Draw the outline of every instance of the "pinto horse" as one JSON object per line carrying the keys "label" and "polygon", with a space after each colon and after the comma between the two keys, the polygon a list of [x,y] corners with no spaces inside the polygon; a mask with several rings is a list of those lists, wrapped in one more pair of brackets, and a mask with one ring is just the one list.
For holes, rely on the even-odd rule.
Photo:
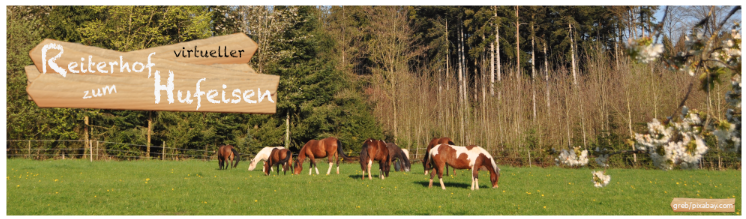
{"label": "pinto horse", "polygon": [[278,176],[280,169],[280,165],[282,165],[283,173],[285,175],[287,170],[289,169],[292,164],[292,154],[290,150],[286,149],[280,149],[274,148],[271,152],[267,159],[267,162],[264,163],[264,168],[263,168],[265,175],[269,175],[271,171],[271,166],[276,166]]}
{"label": "pinto horse", "polygon": [[[240,160],[240,157],[238,153],[233,147],[232,145],[223,145],[219,147],[218,151],[219,169],[224,169],[224,165],[226,161],[228,162],[226,166],[225,164],[225,169],[228,169],[231,165],[234,169],[238,164]],[[235,164],[232,163],[235,158]]]}
{"label": "pinto horse", "polygon": [[[248,166],[248,171],[252,171],[256,168],[256,164],[259,162],[268,158],[273,149],[277,148],[278,149],[284,149],[286,148],[279,146],[281,147],[265,147],[257,153],[257,154],[252,160],[251,158],[251,163],[249,167]],[[270,165],[270,167],[270,172],[272,169]],[[264,168],[262,171],[265,172]]]}
{"label": "pinto horse", "polygon": [[329,168],[326,175],[329,175],[333,166],[333,161],[336,160],[337,166],[336,174],[339,174],[339,156],[345,159],[351,158],[344,154],[341,142],[337,138],[331,137],[320,140],[310,140],[300,149],[297,162],[295,165],[293,174],[301,174],[303,162],[307,156],[310,160],[309,173],[310,176],[312,173],[312,169],[315,168],[317,175],[319,172],[315,160],[317,158],[323,158],[328,157]]}
{"label": "pinto horse", "polygon": [[389,152],[385,142],[379,140],[367,139],[363,144],[359,162],[363,171],[362,178],[363,180],[365,176],[365,171],[367,168],[369,179],[372,180],[370,171],[372,164],[373,160],[379,161],[379,170],[381,170],[379,176],[383,179],[389,175],[391,157],[389,156]]}
{"label": "pinto horse", "polygon": [[478,180],[478,172],[480,168],[485,167],[490,174],[490,180],[492,184],[492,188],[498,188],[498,182],[500,174],[500,170],[491,155],[485,150],[478,146],[465,146],[467,147],[442,144],[438,144],[429,151],[429,160],[435,169],[431,174],[428,188],[431,188],[433,183],[433,178],[437,171],[441,186],[444,191],[445,189],[442,178],[443,173],[443,169],[446,165],[450,165],[455,169],[470,169],[472,174],[471,190],[479,189]]}
{"label": "pinto horse", "polygon": [[402,149],[395,144],[393,143],[386,143],[386,146],[388,150],[390,159],[392,160],[397,159],[396,161],[395,170],[400,172],[399,168],[400,166],[403,170],[401,171],[409,172],[411,165],[407,155],[404,153],[403,149]]}
{"label": "pinto horse", "polygon": [[[434,147],[439,144],[444,144],[455,145],[451,139],[447,137],[444,137],[440,138],[433,138],[428,145],[425,151],[425,154],[422,162],[424,169],[424,174],[427,175],[429,170],[433,168],[430,166],[429,157],[429,151]],[[448,174],[448,166],[446,166],[446,174]],[[455,174],[455,168],[454,170],[454,176]]]}

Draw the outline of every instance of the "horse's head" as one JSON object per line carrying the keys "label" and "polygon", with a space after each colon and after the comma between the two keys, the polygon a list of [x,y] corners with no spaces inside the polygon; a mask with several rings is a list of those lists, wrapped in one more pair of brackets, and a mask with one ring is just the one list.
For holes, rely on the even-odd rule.
{"label": "horse's head", "polygon": [[248,167],[248,171],[253,171],[256,167],[256,162],[255,164],[254,159],[251,159],[250,162],[250,166]]}
{"label": "horse's head", "polygon": [[496,165],[493,171],[495,172],[492,174],[490,174],[490,179],[492,183],[492,188],[498,188],[498,183],[500,175],[500,171],[499,167],[496,167]]}
{"label": "horse's head", "polygon": [[[302,170],[302,162],[298,161],[297,161],[294,166],[293,173],[294,174],[300,174]],[[291,162],[292,164],[292,161]]]}

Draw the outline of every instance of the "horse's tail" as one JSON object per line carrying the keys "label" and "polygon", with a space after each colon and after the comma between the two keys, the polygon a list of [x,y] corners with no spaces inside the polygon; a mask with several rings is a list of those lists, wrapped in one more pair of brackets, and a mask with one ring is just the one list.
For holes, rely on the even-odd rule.
{"label": "horse's tail", "polygon": [[368,154],[367,147],[363,146],[363,149],[360,154],[359,161],[361,165],[361,169],[362,167],[364,171],[367,164],[367,161],[369,156]]}
{"label": "horse's tail", "polygon": [[337,150],[339,155],[345,159],[348,159],[351,158],[344,153],[342,144],[340,140],[338,138],[337,141]]}
{"label": "horse's tail", "polygon": [[236,161],[235,162],[234,166],[232,167],[236,168],[240,160],[240,156],[236,150],[235,148],[231,148],[231,150],[234,156]]}

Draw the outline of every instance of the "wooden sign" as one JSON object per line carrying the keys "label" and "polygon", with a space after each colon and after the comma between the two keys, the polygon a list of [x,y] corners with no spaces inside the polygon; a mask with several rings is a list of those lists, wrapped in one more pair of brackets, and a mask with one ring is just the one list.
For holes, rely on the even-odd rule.
{"label": "wooden sign", "polygon": [[[225,36],[124,53],[95,47],[46,39],[29,52],[35,66],[26,68],[29,84],[26,90],[39,107],[94,108],[111,109],[180,111],[256,113],[275,113],[279,76],[257,74],[246,64],[256,49],[256,44],[243,34]],[[186,46],[192,46],[191,51],[187,51]],[[214,50],[209,50],[209,46],[215,46]]]}

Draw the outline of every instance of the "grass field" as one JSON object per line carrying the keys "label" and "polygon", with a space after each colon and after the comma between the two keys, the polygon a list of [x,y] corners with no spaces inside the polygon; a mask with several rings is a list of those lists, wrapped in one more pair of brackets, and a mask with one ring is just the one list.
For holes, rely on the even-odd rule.
{"label": "grass field", "polygon": [[[730,215],[741,214],[741,171],[676,171],[611,169],[606,172],[613,177],[608,187],[596,188],[592,186],[590,169],[536,168],[518,168],[503,166],[498,189],[489,189],[489,173],[480,171],[480,191],[469,191],[470,180],[465,170],[458,171],[456,177],[444,177],[447,190],[437,189],[437,181],[432,189],[427,188],[429,176],[424,176],[421,164],[414,164],[410,173],[393,172],[387,179],[360,180],[360,165],[347,163],[341,167],[340,174],[324,175],[328,166],[320,162],[319,169],[322,175],[309,176],[306,168],[301,175],[279,175],[265,176],[259,171],[247,171],[248,162],[241,162],[236,170],[219,171],[217,161],[165,161],[91,162],[83,160],[66,160],[34,161],[19,159],[7,159],[7,215],[14,215],[638,215],[701,214]],[[701,198],[736,198],[736,213],[673,213],[669,205],[674,197]]]}

